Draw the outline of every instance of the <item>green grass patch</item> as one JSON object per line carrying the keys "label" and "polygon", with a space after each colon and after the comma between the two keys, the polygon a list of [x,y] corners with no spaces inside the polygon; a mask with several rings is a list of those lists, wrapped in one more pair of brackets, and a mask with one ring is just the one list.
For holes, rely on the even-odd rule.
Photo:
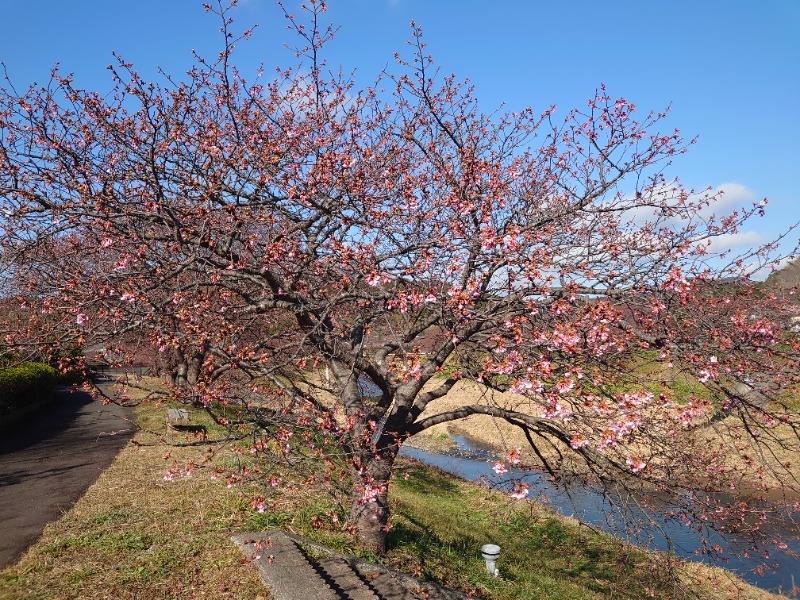
{"label": "green grass patch", "polygon": [[[595,533],[571,520],[561,518],[530,502],[516,502],[504,495],[454,478],[435,469],[412,463],[401,466],[392,489],[394,518],[389,540],[393,560],[414,569],[428,579],[463,589],[479,591],[481,597],[495,599],[518,598],[598,598],[602,597],[641,598],[668,585],[649,574],[650,556],[625,546],[613,537]],[[502,548],[499,562],[500,578],[488,576],[479,549],[485,543],[498,543]]]}

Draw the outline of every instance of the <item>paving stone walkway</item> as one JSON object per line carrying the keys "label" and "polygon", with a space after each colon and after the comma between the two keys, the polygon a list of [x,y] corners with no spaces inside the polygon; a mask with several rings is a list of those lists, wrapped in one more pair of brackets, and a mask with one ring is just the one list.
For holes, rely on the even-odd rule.
{"label": "paving stone walkway", "polygon": [[468,600],[463,594],[399,573],[351,556],[346,556],[314,543],[306,539],[276,530],[269,530],[264,532],[240,534],[231,538],[257,567],[275,600],[454,600]]}

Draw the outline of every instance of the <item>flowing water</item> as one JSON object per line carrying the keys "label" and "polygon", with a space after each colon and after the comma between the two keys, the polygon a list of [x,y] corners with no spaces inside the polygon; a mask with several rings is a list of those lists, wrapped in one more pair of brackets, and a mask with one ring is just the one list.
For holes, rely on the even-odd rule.
{"label": "flowing water", "polygon": [[[452,436],[458,445],[458,452],[443,454],[402,446],[401,455],[425,462],[464,479],[478,481],[506,491],[512,490],[515,483],[526,482],[530,487],[531,497],[545,502],[561,514],[574,517],[589,525],[601,528],[639,546],[673,552],[677,555],[687,559],[721,566],[733,571],[752,584],[772,591],[793,589],[795,582],[800,585],[800,559],[770,548],[770,563],[780,563],[777,571],[767,570],[760,574],[754,571],[760,563],[759,559],[734,556],[736,549],[747,546],[746,541],[729,535],[724,538],[712,532],[700,532],[675,521],[668,516],[676,507],[664,504],[659,513],[651,513],[652,523],[645,526],[633,536],[625,523],[648,521],[643,512],[634,507],[623,514],[619,510],[621,499],[608,494],[604,495],[587,486],[570,486],[569,493],[553,484],[547,475],[537,470],[527,469],[512,470],[499,477],[491,468],[497,459],[489,450],[462,437]],[[702,553],[703,537],[711,544],[718,544],[726,561],[715,563],[713,557]],[[788,527],[784,534],[789,540],[788,551],[800,553],[800,541],[796,533],[790,534]]]}

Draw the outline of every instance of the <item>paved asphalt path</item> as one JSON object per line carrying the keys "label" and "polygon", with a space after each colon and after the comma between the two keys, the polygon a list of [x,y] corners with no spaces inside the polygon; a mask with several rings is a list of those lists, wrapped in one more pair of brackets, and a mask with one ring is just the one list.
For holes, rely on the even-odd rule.
{"label": "paved asphalt path", "polygon": [[126,444],[133,434],[132,411],[113,404],[106,406],[83,392],[58,391],[53,401],[0,434],[0,569],[18,559],[27,547],[36,541],[48,522],[56,520],[78,500]]}

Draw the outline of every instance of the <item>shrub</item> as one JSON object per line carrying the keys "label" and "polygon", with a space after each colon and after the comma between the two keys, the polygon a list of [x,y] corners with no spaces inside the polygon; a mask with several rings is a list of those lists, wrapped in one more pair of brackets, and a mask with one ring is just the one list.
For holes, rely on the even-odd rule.
{"label": "shrub", "polygon": [[46,364],[31,362],[0,370],[0,415],[8,414],[48,395],[59,380],[60,375],[58,370]]}

